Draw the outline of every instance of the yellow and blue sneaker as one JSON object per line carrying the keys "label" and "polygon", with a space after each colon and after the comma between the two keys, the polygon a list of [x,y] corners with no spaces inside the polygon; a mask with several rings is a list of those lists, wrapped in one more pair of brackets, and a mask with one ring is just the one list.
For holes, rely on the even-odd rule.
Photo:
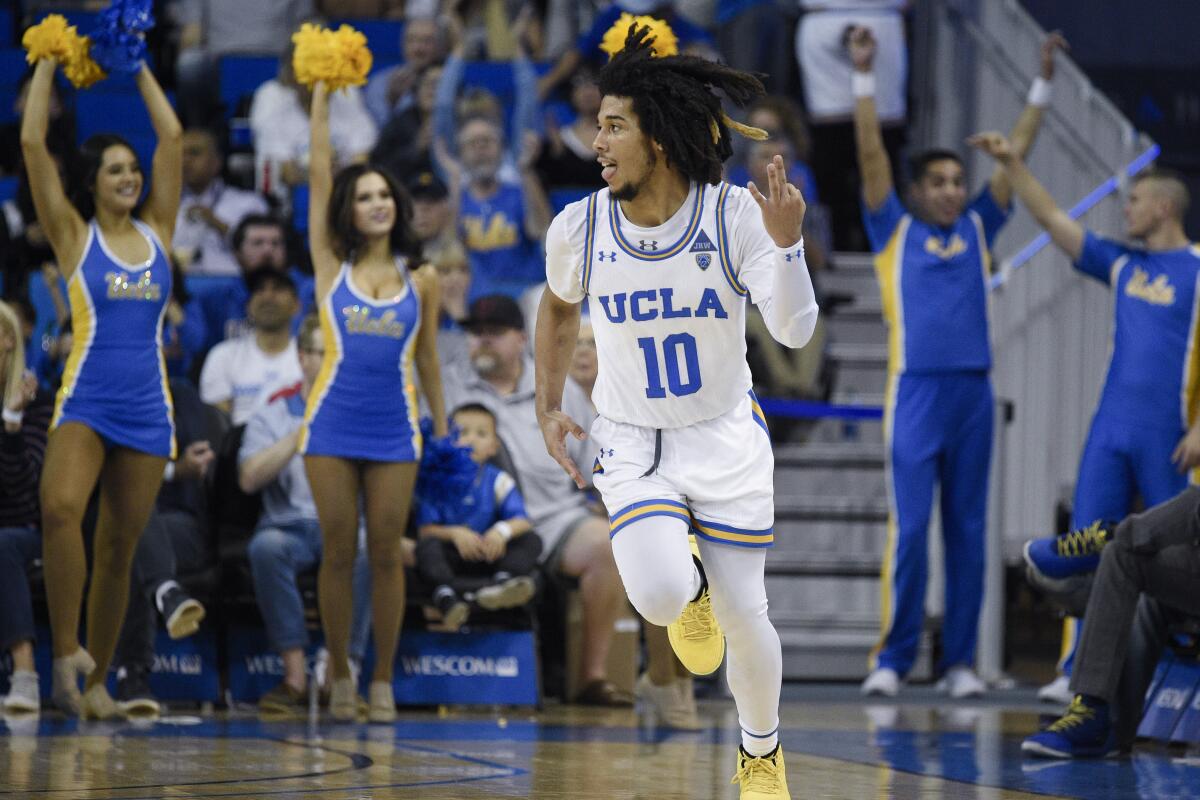
{"label": "yellow and blue sneaker", "polygon": [[787,786],[785,763],[781,746],[777,745],[774,751],[767,755],[758,757],[752,756],[739,746],[737,756],[737,766],[736,773],[731,783],[740,785],[740,800],[790,800],[791,796]]}
{"label": "yellow and blue sneaker", "polygon": [[1096,702],[1090,702],[1081,695],[1077,695],[1065,714],[1043,731],[1024,740],[1022,744],[1022,751],[1035,757],[1064,759],[1079,758],[1107,758],[1118,754],[1115,733],[1110,723],[1107,704]]}
{"label": "yellow and blue sneaker", "polygon": [[[687,604],[679,618],[668,626],[668,635],[675,654],[686,668],[695,675],[707,675],[717,670],[724,659],[725,647],[725,638],[713,612],[708,586],[706,581],[699,596]],[[699,566],[699,549],[694,534],[688,534],[691,551]]]}
{"label": "yellow and blue sneaker", "polygon": [[1092,572],[1098,567],[1103,548],[1111,538],[1115,525],[1102,520],[1097,520],[1086,526],[1057,536],[1031,540],[1025,544],[1023,553],[1027,568],[1035,582],[1052,586],[1074,576]]}

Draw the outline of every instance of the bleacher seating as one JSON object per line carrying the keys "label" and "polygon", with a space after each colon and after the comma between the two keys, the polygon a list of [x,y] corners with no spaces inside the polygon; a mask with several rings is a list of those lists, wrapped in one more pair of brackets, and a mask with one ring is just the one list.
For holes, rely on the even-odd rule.
{"label": "bleacher seating", "polygon": [[343,24],[349,25],[365,35],[375,63],[375,69],[381,63],[395,63],[402,59],[401,41],[404,25],[401,20],[375,19],[338,19],[330,21],[330,27],[335,29]]}
{"label": "bleacher seating", "polygon": [[0,47],[8,47],[17,43],[14,40],[14,17],[15,11],[11,8],[0,8]]}
{"label": "bleacher seating", "polygon": [[279,58],[275,55],[239,55],[223,57],[220,61],[220,98],[225,110],[226,118],[234,116],[242,99],[251,96],[261,84],[276,77],[279,69]]}
{"label": "bleacher seating", "polygon": [[16,194],[19,182],[17,176],[11,176],[0,178],[0,204],[14,198]]}

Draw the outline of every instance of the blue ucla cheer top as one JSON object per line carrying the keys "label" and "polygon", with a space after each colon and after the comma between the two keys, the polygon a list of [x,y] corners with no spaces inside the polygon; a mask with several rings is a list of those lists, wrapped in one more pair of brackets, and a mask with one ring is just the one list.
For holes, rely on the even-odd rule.
{"label": "blue ucla cheer top", "polygon": [[875,267],[881,290],[884,316],[889,328],[889,370],[894,374],[925,372],[984,371],[991,369],[987,285],[990,269],[989,247],[1009,213],[997,205],[989,189],[985,189],[950,227],[944,229],[909,214],[893,190],[879,208],[873,211],[864,206],[864,222],[875,256]]}
{"label": "blue ucla cheer top", "polygon": [[305,454],[389,462],[418,461],[422,450],[413,375],[413,358],[420,318],[420,303],[404,259],[396,258],[396,265],[405,287],[395,297],[374,299],[354,286],[350,264],[343,264],[337,279],[319,308],[325,351],[322,367],[309,397],[299,448]]}
{"label": "blue ucla cheer top", "polygon": [[73,345],[65,367],[51,430],[66,422],[77,422],[91,428],[111,446],[121,446],[159,456],[175,458],[173,410],[162,346],[162,322],[171,292],[171,270],[161,242],[149,227],[135,219],[133,223],[145,239],[150,254],[143,264],[125,264],[108,249],[96,221],[89,223],[88,237],[80,263],[67,284],[72,318]]}
{"label": "blue ucla cheer top", "polygon": [[1196,288],[1200,275],[1200,246],[1153,252],[1098,237],[1088,231],[1076,269],[1113,287],[1115,316],[1110,360],[1097,416],[1182,433],[1200,413],[1200,291]]}

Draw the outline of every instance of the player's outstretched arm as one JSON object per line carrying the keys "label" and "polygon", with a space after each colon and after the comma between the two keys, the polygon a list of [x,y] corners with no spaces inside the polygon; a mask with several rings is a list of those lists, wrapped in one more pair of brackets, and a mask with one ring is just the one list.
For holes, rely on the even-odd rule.
{"label": "player's outstretched arm", "polygon": [[854,65],[853,90],[856,98],[854,114],[855,139],[859,169],[863,184],[863,197],[869,210],[877,210],[893,191],[891,164],[884,144],[874,96],[874,79],[873,66],[877,45],[870,28],[858,26],[851,30],[848,43],[849,52]]}
{"label": "player's outstretched arm", "polygon": [[[1050,100],[1050,88],[1055,70],[1055,57],[1057,52],[1070,50],[1067,41],[1058,31],[1047,34],[1041,48],[1041,65],[1039,74],[1030,89],[1026,105],[1010,133],[1011,150],[1023,160],[1031,148],[1042,123],[1044,112]],[[990,179],[989,188],[994,199],[1001,208],[1007,208],[1011,201],[1012,188],[1004,168],[998,165]]]}
{"label": "player's outstretched arm", "polygon": [[535,359],[536,413],[548,452],[582,490],[587,485],[567,451],[565,439],[568,434],[582,440],[587,435],[580,425],[561,410],[564,387],[569,365],[578,335],[581,309],[580,304],[566,302],[557,297],[552,290],[548,289],[542,295],[535,326]]}
{"label": "player's outstretched arm", "polygon": [[1057,205],[1053,198],[1032,174],[1019,156],[1015,153],[1006,137],[998,132],[984,132],[968,138],[968,144],[993,157],[1004,170],[1016,194],[1041,226],[1045,229],[1057,246],[1063,250],[1073,262],[1078,261],[1082,252],[1085,235],[1084,228]]}

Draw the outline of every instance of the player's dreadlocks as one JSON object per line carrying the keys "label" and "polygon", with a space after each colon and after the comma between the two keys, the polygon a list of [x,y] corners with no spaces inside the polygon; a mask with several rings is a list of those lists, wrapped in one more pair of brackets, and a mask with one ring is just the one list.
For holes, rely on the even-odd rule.
{"label": "player's dreadlocks", "polygon": [[631,24],[624,46],[598,74],[600,94],[630,98],[642,131],[661,145],[668,161],[690,180],[712,184],[720,182],[723,162],[733,153],[730,128],[745,136],[759,140],[768,138],[766,132],[734,121],[723,113],[720,97],[713,90],[718,90],[740,107],[765,93],[764,86],[755,75],[698,57],[682,55],[655,57],[652,50],[653,39],[648,28]]}

